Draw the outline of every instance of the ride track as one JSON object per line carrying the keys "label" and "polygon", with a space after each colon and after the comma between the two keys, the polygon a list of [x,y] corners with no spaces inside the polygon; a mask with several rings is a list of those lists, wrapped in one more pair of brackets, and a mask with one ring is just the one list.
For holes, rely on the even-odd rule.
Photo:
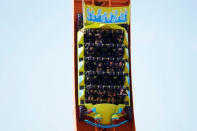
{"label": "ride track", "polygon": [[[135,124],[134,116],[134,112],[132,109],[132,117],[131,121],[125,123],[120,126],[111,128],[99,128],[86,123],[87,122],[81,121],[80,122],[79,117],[78,98],[78,63],[77,58],[78,60],[77,51],[77,20],[78,14],[83,12],[82,9],[83,8],[82,3],[83,3],[82,0],[73,0],[73,11],[74,13],[73,22],[74,39],[73,43],[74,57],[73,61],[74,65],[74,75],[73,79],[74,83],[73,89],[74,103],[74,110],[73,114],[74,122],[74,131],[136,131]],[[105,7],[116,7],[129,6],[130,4],[130,0],[84,0],[85,3],[91,5],[97,5]],[[131,58],[130,56],[129,61],[129,67],[130,65],[129,75],[131,79],[130,88],[130,95],[131,101],[130,105],[132,108],[133,109],[132,83],[131,70]],[[131,57],[130,47],[131,47],[130,37],[127,39],[129,40],[128,46],[129,48],[129,54]],[[122,117],[122,118],[113,124],[116,124],[124,121],[126,117]],[[87,118],[87,120],[94,121],[93,118]],[[129,28],[128,35],[130,36],[130,26],[129,24]]]}

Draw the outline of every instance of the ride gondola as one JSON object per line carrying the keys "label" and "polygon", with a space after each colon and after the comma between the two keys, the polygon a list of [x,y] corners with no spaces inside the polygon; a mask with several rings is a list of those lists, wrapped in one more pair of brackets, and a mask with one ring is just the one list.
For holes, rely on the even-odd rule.
{"label": "ride gondola", "polygon": [[124,0],[120,1],[116,0],[110,0],[108,3],[104,0],[87,0],[83,1],[79,0],[74,0],[74,63],[75,64],[74,77],[75,84],[74,89],[74,95],[75,105],[74,118],[75,130],[79,131],[108,130],[118,131],[123,130],[135,131],[135,127],[133,107],[132,94],[131,72],[130,34],[130,0]]}

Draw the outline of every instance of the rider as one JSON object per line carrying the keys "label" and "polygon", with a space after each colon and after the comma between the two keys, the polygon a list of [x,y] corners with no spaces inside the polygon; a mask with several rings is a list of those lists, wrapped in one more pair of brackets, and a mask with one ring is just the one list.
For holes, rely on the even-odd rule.
{"label": "rider", "polygon": [[116,96],[114,86],[112,85],[110,85],[108,93],[108,103],[112,102],[110,103],[114,104],[114,97]]}
{"label": "rider", "polygon": [[93,83],[94,71],[90,70],[88,71],[86,71],[85,78],[85,83],[88,85]]}
{"label": "rider", "polygon": [[118,68],[120,72],[121,70],[121,73],[124,69],[124,63],[121,61],[118,62]]}
{"label": "rider", "polygon": [[118,86],[115,91],[116,96],[115,97],[115,104],[120,104],[120,92],[121,88],[120,87],[122,86]]}
{"label": "rider", "polygon": [[117,30],[117,42],[119,43],[123,43],[123,37],[124,39],[123,34],[123,30]]}
{"label": "rider", "polygon": [[97,96],[97,103],[102,103],[103,99],[104,91],[103,85],[99,85],[97,91],[98,95]]}
{"label": "rider", "polygon": [[116,54],[117,52],[117,57],[123,57],[124,53],[124,47],[119,47],[118,49],[117,47],[117,51]]}
{"label": "rider", "polygon": [[95,70],[96,64],[94,58],[95,57],[90,56],[89,57],[85,57],[85,70]]}
{"label": "rider", "polygon": [[86,95],[86,98],[88,98],[88,103],[91,103],[94,99],[94,86],[92,85],[88,85],[86,88],[87,91],[85,95]]}
{"label": "rider", "polygon": [[125,97],[128,95],[125,88],[121,87],[119,97],[120,95],[120,101],[121,99],[120,103],[123,104],[124,102]]}
{"label": "rider", "polygon": [[96,51],[97,56],[101,56],[102,55],[103,45],[103,41],[101,33],[98,31],[97,32],[99,33],[95,34],[95,39],[96,37],[95,41]]}

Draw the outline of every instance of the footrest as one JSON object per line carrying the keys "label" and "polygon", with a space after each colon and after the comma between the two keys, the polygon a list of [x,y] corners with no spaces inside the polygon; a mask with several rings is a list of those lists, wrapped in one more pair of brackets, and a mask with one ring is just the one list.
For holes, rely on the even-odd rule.
{"label": "footrest", "polygon": [[124,124],[128,122],[128,120],[126,120],[117,124],[107,125],[103,125],[94,123],[88,120],[84,120],[85,123],[86,121],[86,123],[99,128],[112,128],[117,127]]}

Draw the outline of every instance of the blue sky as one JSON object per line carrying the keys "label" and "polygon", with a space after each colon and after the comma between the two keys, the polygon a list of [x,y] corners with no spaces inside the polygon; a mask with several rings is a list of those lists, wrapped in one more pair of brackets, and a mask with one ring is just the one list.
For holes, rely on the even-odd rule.
{"label": "blue sky", "polygon": [[[72,113],[73,111],[72,90],[72,1],[64,0],[38,0],[30,1],[20,0],[16,1],[12,0],[0,0],[0,130],[5,131],[69,131],[73,130]],[[197,98],[196,94],[197,90],[196,78],[197,70],[197,12],[197,1],[193,0],[184,1],[176,0],[134,0],[132,3],[132,45],[131,49],[132,53],[132,65],[134,106],[136,125],[137,131],[196,131],[197,127],[196,123],[197,119]]]}

